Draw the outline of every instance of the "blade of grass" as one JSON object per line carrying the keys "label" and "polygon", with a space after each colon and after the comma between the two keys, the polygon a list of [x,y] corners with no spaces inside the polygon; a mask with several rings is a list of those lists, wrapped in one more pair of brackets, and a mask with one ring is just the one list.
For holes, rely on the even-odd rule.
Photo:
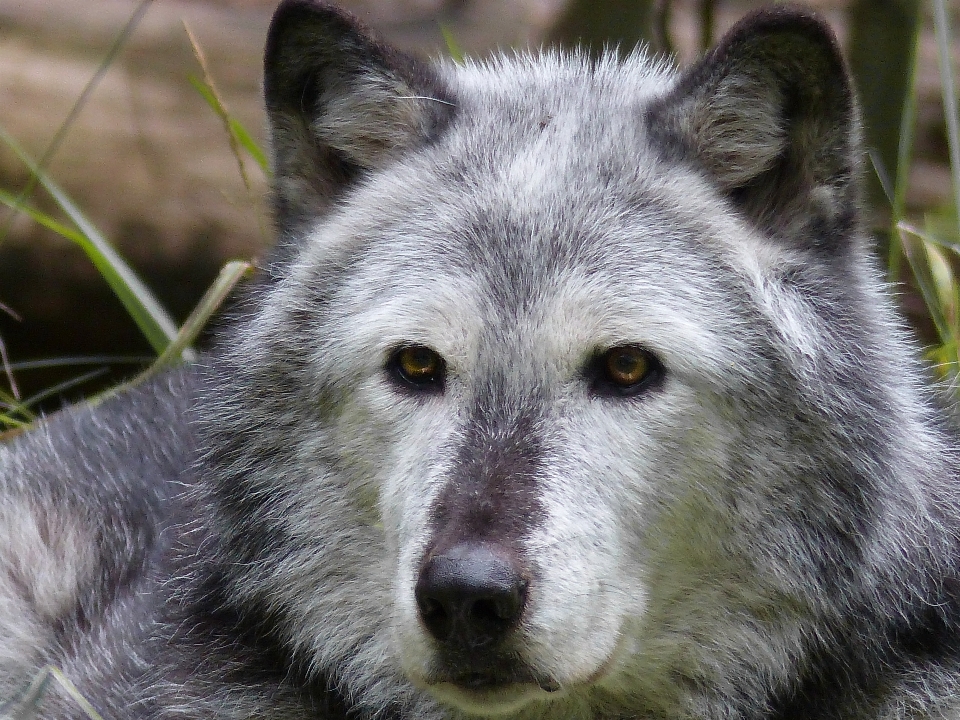
{"label": "blade of grass", "polygon": [[153,377],[163,370],[175,364],[182,354],[181,349],[192,345],[212,316],[217,311],[241,278],[252,270],[252,264],[244,261],[229,261],[221,269],[217,276],[181,327],[179,335],[164,353],[159,356],[151,366],[131,380],[90,400],[94,405],[113,395],[140,384]]}
{"label": "blade of grass", "polygon": [[64,225],[49,215],[33,207],[21,204],[23,202],[11,194],[0,189],[0,203],[24,213],[40,225],[58,234],[76,244],[81,245],[85,242],[83,235],[78,231]]}
{"label": "blade of grass", "polygon": [[0,388],[0,406],[4,406],[5,409],[8,409],[13,406],[18,404],[19,400],[12,395],[5,391]]}
{"label": "blade of grass", "polygon": [[[222,121],[243,182],[248,191],[252,189],[240,149],[245,148],[265,172],[267,172],[267,158],[240,123],[233,119],[214,81],[202,48],[187,23],[183,22],[184,27],[203,74],[203,79],[189,77],[190,82]],[[256,148],[252,153],[250,147]]]}
{"label": "blade of grass", "polygon": [[928,231],[919,229],[907,221],[901,221],[897,226],[897,228],[917,237],[924,241],[951,251],[960,254],[960,243],[950,241],[943,239]]}
{"label": "blade of grass", "polygon": [[179,361],[183,351],[195,342],[200,333],[242,277],[250,272],[253,267],[250,262],[233,260],[225,264],[183,324],[176,338],[146,372],[154,373]]}
{"label": "blade of grass", "polygon": [[18,415],[21,421],[28,423],[36,419],[36,416],[28,409],[22,407],[22,403],[20,399],[6,392],[0,391],[0,406],[5,414],[14,415]]}
{"label": "blade of grass", "polygon": [[28,718],[36,715],[32,711],[37,708],[44,695],[48,692],[51,681],[55,681],[61,688],[80,708],[85,715],[91,720],[103,720],[102,717],[66,675],[58,668],[52,665],[47,665],[39,670],[24,690],[11,700],[0,705],[0,720],[13,720],[19,718]]}
{"label": "blade of grass", "polygon": [[[942,343],[947,344],[952,341],[950,326],[947,322],[940,305],[939,296],[927,260],[927,255],[922,245],[923,239],[901,224],[898,229],[902,246],[906,257],[914,274],[917,284]],[[914,238],[920,243],[919,248]],[[918,250],[922,251],[923,258]]]}
{"label": "blade of grass", "polygon": [[86,699],[72,682],[64,674],[60,669],[54,666],[49,666],[48,671],[63,689],[78,705],[87,717],[91,720],[103,720],[102,716],[95,709]]}
{"label": "blade of grass", "polygon": [[452,31],[445,24],[440,24],[440,31],[444,40],[448,52],[454,62],[459,65],[463,64],[465,60],[465,54],[462,49]]}
{"label": "blade of grass", "polygon": [[867,150],[867,155],[872,169],[874,173],[879,181],[885,197],[892,207],[893,202],[894,190],[890,180],[890,176],[882,162],[879,152],[872,148]]}
{"label": "blade of grass", "polygon": [[240,146],[246,150],[265,174],[269,174],[269,162],[266,155],[242,124],[230,115],[227,109],[223,105],[215,89],[205,81],[191,75],[187,79],[207,104],[221,119],[224,124],[230,140],[232,152],[237,160],[245,186],[250,190],[249,181],[239,151]]}
{"label": "blade of grass", "polygon": [[934,21],[937,45],[939,54],[940,74],[946,123],[955,214],[960,214],[960,120],[958,114],[956,91],[953,78],[949,20],[944,0],[933,0]]}
{"label": "blade of grass", "polygon": [[[5,426],[6,429],[0,431],[0,444],[16,434],[23,428],[29,427],[33,422],[20,420],[6,414],[0,413],[0,425]],[[4,716],[0,714],[0,719]]]}
{"label": "blade of grass", "polygon": [[20,399],[20,392],[13,372],[13,368],[9,359],[5,343],[0,337],[0,362],[2,362],[3,370],[6,377],[12,393],[15,398]]}
{"label": "blade of grass", "polygon": [[[117,36],[94,74],[86,84],[66,117],[36,164],[40,171],[45,169],[52,158],[62,144],[70,128],[115,59],[117,55],[141,20],[153,0],[142,0]],[[34,172],[18,195],[18,205],[31,196],[40,178],[38,172]],[[0,235],[0,244],[6,238],[16,216],[16,210],[8,214]]]}
{"label": "blade of grass", "polygon": [[[257,206],[252,185],[246,170],[246,166],[240,148],[245,149],[261,169],[265,176],[270,176],[269,162],[265,154],[238,120],[232,117],[214,81],[202,48],[185,20],[183,25],[203,74],[203,80],[190,76],[188,79],[223,123],[231,151],[236,160],[239,172],[250,202],[253,207]],[[256,213],[260,234],[265,239],[269,238],[268,227],[261,212]]]}
{"label": "blade of grass", "polygon": [[27,712],[28,708],[36,708],[48,688],[51,678],[48,668],[44,667],[37,673],[27,685],[25,689],[8,701],[0,705],[0,720],[12,720],[23,717],[31,717],[35,713]]}
{"label": "blade of grass", "polygon": [[36,414],[24,409],[14,409],[20,406],[15,404],[8,407],[3,407],[0,417],[0,422],[8,428],[27,427],[35,422],[37,418]]}
{"label": "blade of grass", "polygon": [[887,267],[889,282],[899,281],[901,259],[903,252],[897,227],[904,218],[906,210],[906,198],[918,111],[919,54],[921,50],[922,24],[918,21],[915,25],[908,84],[901,115],[896,173],[891,204],[891,215],[892,225],[889,242]]}
{"label": "blade of grass", "polygon": [[[3,370],[7,377],[8,383],[15,397],[19,398],[19,391],[14,374],[14,367],[10,362],[7,353],[6,346],[1,335],[0,338],[0,360],[2,360]],[[21,321],[19,315],[6,305],[0,302],[0,312],[5,313],[16,321]]]}
{"label": "blade of grass", "polygon": [[17,321],[21,321],[20,316],[10,307],[2,302],[0,302],[0,312],[5,313]]}
{"label": "blade of grass", "polygon": [[19,371],[68,367],[87,365],[145,365],[153,362],[158,358],[143,356],[118,356],[106,355],[104,356],[68,356],[13,362],[9,365],[13,369]]}
{"label": "blade of grass", "polygon": [[214,89],[205,81],[191,75],[188,80],[223,123],[230,147],[236,161],[243,184],[248,191],[252,188],[240,150],[240,144],[231,127],[231,119]]}
{"label": "blade of grass", "polygon": [[[159,354],[177,337],[177,328],[172,318],[159,301],[106,239],[84,215],[64,191],[46,175],[12,137],[0,126],[0,139],[9,146],[32,172],[36,174],[40,183],[74,224],[78,232],[66,235],[80,246],[97,268],[155,350]],[[189,350],[184,350],[184,360],[193,360],[196,354]]]}
{"label": "blade of grass", "polygon": [[672,0],[657,0],[655,8],[655,20],[653,24],[655,31],[652,46],[658,54],[667,57],[674,57],[676,53],[672,40],[670,31],[672,26]]}
{"label": "blade of grass", "polygon": [[88,381],[99,377],[108,372],[108,368],[98,368],[49,387],[48,387],[23,401],[16,406],[10,409],[10,413],[15,414],[25,411],[42,401],[57,394],[78,386]]}
{"label": "blade of grass", "polygon": [[924,242],[923,246],[927,257],[927,265],[929,269],[929,276],[933,282],[943,316],[950,330],[950,340],[955,342],[957,337],[955,329],[957,316],[956,293],[956,284],[950,264],[944,252],[935,244]]}
{"label": "blade of grass", "polygon": [[233,135],[237,141],[247,152],[251,156],[261,169],[265,176],[270,176],[269,161],[267,155],[252,137],[243,125],[233,117],[229,117],[229,127]]}

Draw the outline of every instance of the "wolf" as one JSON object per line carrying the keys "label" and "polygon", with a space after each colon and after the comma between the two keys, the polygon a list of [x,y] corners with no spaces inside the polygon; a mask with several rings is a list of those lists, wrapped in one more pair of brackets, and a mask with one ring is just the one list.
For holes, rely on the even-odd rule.
{"label": "wolf", "polygon": [[97,404],[64,410],[0,448],[0,694],[5,718],[85,718],[88,704],[106,720],[242,719],[775,720],[942,719],[960,714],[960,462],[953,409],[930,379],[875,264],[860,213],[862,142],[851,82],[830,28],[807,10],[780,6],[745,17],[701,61],[682,71],[643,53],[530,52],[459,63],[418,61],[386,45],[345,12],[317,0],[283,0],[266,41],[264,90],[271,134],[277,247],[203,359]]}

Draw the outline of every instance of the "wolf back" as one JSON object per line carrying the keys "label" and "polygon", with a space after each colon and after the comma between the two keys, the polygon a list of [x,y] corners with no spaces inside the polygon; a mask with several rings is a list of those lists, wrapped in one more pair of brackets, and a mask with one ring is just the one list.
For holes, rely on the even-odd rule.
{"label": "wolf back", "polygon": [[492,717],[530,720],[944,718],[960,713],[957,434],[874,265],[859,211],[862,146],[851,83],[830,29],[808,11],[780,6],[748,16],[699,62],[682,72],[648,56],[549,52],[427,64],[390,48],[343,11],[315,0],[283,0],[268,31],[264,87],[271,137],[277,248],[204,359],[95,406],[66,410],[0,449],[0,695],[6,717],[86,717],[77,699],[43,674],[56,666],[104,718],[414,718],[428,720]]}

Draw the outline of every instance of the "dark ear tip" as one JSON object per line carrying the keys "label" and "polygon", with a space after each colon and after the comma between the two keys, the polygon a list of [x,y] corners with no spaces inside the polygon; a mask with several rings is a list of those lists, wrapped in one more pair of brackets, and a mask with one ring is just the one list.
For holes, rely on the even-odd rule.
{"label": "dark ear tip", "polygon": [[715,50],[715,54],[725,54],[746,43],[755,42],[760,38],[776,36],[791,36],[801,38],[819,47],[841,62],[842,55],[835,33],[823,17],[808,8],[792,5],[781,5],[757,10],[746,15],[727,32]]}
{"label": "dark ear tip", "polygon": [[335,14],[339,12],[335,7],[319,0],[282,0],[277,7],[273,14],[268,33],[268,50],[272,42],[279,36],[291,25],[319,15]]}
{"label": "dark ear tip", "polygon": [[341,31],[362,29],[362,25],[358,19],[335,5],[321,0],[282,0],[274,12],[268,31],[265,52],[265,64],[269,67],[280,52],[284,41],[295,27],[323,26],[335,30]]}
{"label": "dark ear tip", "polygon": [[318,18],[338,18],[348,21],[353,20],[351,15],[334,4],[320,0],[282,0],[274,12],[271,24],[271,29],[279,25],[284,25],[290,22],[299,20],[305,17]]}
{"label": "dark ear tip", "polygon": [[319,58],[333,54],[333,47],[346,41],[346,45],[357,44],[351,40],[367,34],[359,20],[333,4],[320,0],[282,0],[275,11],[269,27],[264,54],[264,94],[269,109],[285,102],[299,101],[309,74]]}

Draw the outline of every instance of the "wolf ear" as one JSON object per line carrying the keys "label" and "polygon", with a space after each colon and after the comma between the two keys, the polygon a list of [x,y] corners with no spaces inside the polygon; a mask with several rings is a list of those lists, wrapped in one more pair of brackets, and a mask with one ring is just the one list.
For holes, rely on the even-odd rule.
{"label": "wolf ear", "polygon": [[842,240],[857,219],[860,154],[857,112],[849,78],[832,32],[820,19],[800,9],[776,8],[752,14],[736,25],[706,57],[684,74],[677,86],[648,112],[648,127],[671,159],[695,163],[762,229],[805,247],[814,246],[829,251],[844,247]]}
{"label": "wolf ear", "polygon": [[264,91],[272,138],[275,208],[280,229],[286,231],[321,214],[340,193],[365,172],[382,167],[400,154],[426,141],[437,133],[454,108],[448,92],[440,85],[431,68],[375,40],[354,18],[333,6],[314,0],[284,0],[276,10],[269,30],[265,53]]}

